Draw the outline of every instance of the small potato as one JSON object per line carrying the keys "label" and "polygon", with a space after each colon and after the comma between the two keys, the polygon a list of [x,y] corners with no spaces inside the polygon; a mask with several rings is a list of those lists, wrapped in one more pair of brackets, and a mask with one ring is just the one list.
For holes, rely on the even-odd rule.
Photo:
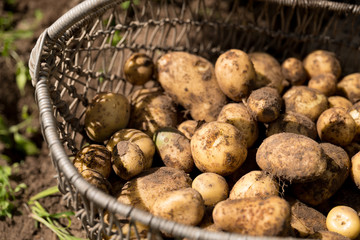
{"label": "small potato", "polygon": [[307,74],[304,68],[302,61],[296,58],[291,57],[287,59],[282,63],[281,67],[282,73],[286,80],[289,81],[292,86],[297,85],[301,85],[305,83],[307,79]]}
{"label": "small potato", "polygon": [[329,240],[350,240],[350,238],[348,238],[336,232],[328,231],[319,231],[309,236],[310,239],[314,239]]}
{"label": "small potato", "polygon": [[176,108],[175,104],[170,97],[166,95],[157,88],[151,89],[141,89],[133,93],[131,97],[131,120],[129,124],[131,128],[139,129],[147,134],[152,137],[155,131],[163,127],[177,127],[177,115]]}
{"label": "small potato", "polygon": [[319,136],[322,141],[332,143],[341,146],[345,146],[351,143],[354,138],[356,134],[356,124],[354,120],[348,112],[342,108],[335,108],[337,107],[328,109],[322,113],[319,117],[317,121],[317,131]]}
{"label": "small potato", "polygon": [[259,129],[258,124],[252,116],[244,104],[240,103],[229,103],[223,107],[216,121],[228,123],[234,125],[241,133],[245,139],[247,144],[247,148],[251,147],[257,139],[259,135]]}
{"label": "small potato", "polygon": [[213,173],[201,173],[203,174],[199,174],[193,181],[192,184],[192,188],[198,191],[201,195],[203,199],[206,206],[213,206],[219,202],[225,200],[229,195],[229,188],[225,178],[220,175]]}
{"label": "small potato", "polygon": [[287,201],[277,196],[273,196],[265,199],[259,198],[250,198],[230,200],[226,200],[218,203],[213,210],[213,215],[214,223],[222,229],[229,232],[233,232],[247,235],[260,236],[285,236],[289,233],[290,219],[290,207]]}
{"label": "small potato", "polygon": [[234,126],[230,124],[215,121],[202,125],[195,133],[191,140],[191,150],[195,165],[201,172],[212,172],[224,176],[231,174],[239,168],[246,159],[247,153],[246,142],[238,129]]}
{"label": "small potato", "polygon": [[250,84],[255,81],[256,75],[254,67],[247,53],[237,49],[231,49],[220,55],[217,60],[215,64],[215,72],[216,78],[220,88],[225,95],[231,99],[238,102],[245,98],[249,95],[250,91]]}
{"label": "small potato", "polygon": [[323,155],[323,151],[320,145],[312,139],[302,135],[291,133],[278,133],[280,134],[275,134],[267,138],[263,141],[258,149],[256,156],[256,162],[262,170],[268,172],[273,175],[292,182],[306,182],[314,180],[320,177],[326,171],[327,162]]}
{"label": "small potato", "polygon": [[106,179],[110,176],[111,168],[111,152],[107,150],[104,146],[96,144],[92,144],[82,148],[76,155],[73,161],[73,163],[78,172],[82,172],[86,169],[91,169],[96,171],[103,175]]}
{"label": "small potato", "polygon": [[360,189],[360,151],[351,158],[351,165],[352,163],[351,170],[351,177],[358,188]]}
{"label": "small potato", "polygon": [[184,136],[181,132],[174,128],[162,128],[155,132],[153,139],[157,150],[165,166],[171,167],[182,170],[189,173],[193,170],[194,166],[194,161],[192,157],[190,144],[190,140]]}
{"label": "small potato", "polygon": [[294,183],[291,187],[294,194],[299,200],[303,202],[314,206],[320,204],[324,202],[336,193],[343,184],[347,178],[349,174],[350,170],[350,160],[346,152],[342,148],[332,144],[328,143],[321,143],[320,145],[324,153],[324,157],[326,158],[327,162],[327,167],[324,173],[317,179],[313,181],[305,183]]}
{"label": "small potato", "polygon": [[266,136],[270,136],[278,133],[285,132],[300,134],[308,137],[315,140],[317,138],[317,134],[316,125],[312,120],[304,115],[298,113],[292,112],[286,112],[288,113],[281,114],[278,118],[278,119],[273,122],[270,123],[268,127],[266,132]]}
{"label": "small potato", "polygon": [[352,103],[347,99],[341,96],[330,96],[329,98],[328,96],[329,108],[336,107],[341,107],[347,110],[352,107]]}
{"label": "small potato", "polygon": [[112,167],[115,173],[124,180],[128,180],[141,173],[144,169],[146,160],[143,153],[137,144],[129,141],[121,141],[117,143],[112,152],[112,157],[111,159],[112,163]]}
{"label": "small potato", "polygon": [[337,85],[338,90],[340,93],[340,95],[343,95],[353,103],[355,103],[360,100],[360,83],[359,85],[360,79],[360,73],[353,73],[344,77]]}
{"label": "small potato", "polygon": [[334,95],[337,89],[336,84],[337,86],[337,80],[335,76],[331,73],[325,73],[314,76],[310,79],[308,83],[308,87],[312,89],[316,90],[322,93],[326,96],[329,96]]}
{"label": "small potato", "polygon": [[292,86],[283,96],[283,100],[284,98],[286,112],[294,112],[302,114],[308,117],[313,121],[316,121],[320,114],[328,108],[328,104],[327,97],[323,94],[316,91],[305,86]]}
{"label": "small potato", "polygon": [[266,173],[262,171],[251,171],[243,176],[237,181],[233,187],[230,192],[229,199],[237,199],[257,197],[264,198],[275,195],[279,195],[279,184],[271,176]]}
{"label": "small potato", "polygon": [[356,132],[355,136],[353,140],[354,141],[360,142],[360,102],[358,102],[353,105],[353,106],[348,109],[348,112],[354,120],[355,122],[356,128]]}
{"label": "small potato", "polygon": [[153,158],[153,157],[155,153],[155,147],[154,143],[150,137],[148,135],[141,131],[136,129],[122,129],[113,134],[107,143],[106,148],[111,152],[112,152],[117,143],[121,141],[129,141],[134,143],[138,145],[142,152],[143,152],[145,159],[144,169],[148,169],[152,166]]}
{"label": "small potato", "polygon": [[108,139],[115,132],[126,127],[129,121],[130,117],[130,106],[129,102],[127,98],[121,94],[111,93],[98,93],[91,101],[89,105],[87,106],[85,114],[84,127],[87,134],[90,139],[96,142],[102,142]]}
{"label": "small potato", "polygon": [[341,68],[339,60],[338,60],[333,52],[331,52],[323,50],[316,50],[307,55],[303,61],[303,64],[306,71],[310,77],[311,78],[317,75],[325,73],[329,73],[333,74],[336,78],[337,79],[340,77],[341,73]]}
{"label": "small potato", "polygon": [[278,90],[279,94],[283,91],[285,79],[282,73],[281,65],[275,58],[268,54],[264,52],[254,52],[248,54],[254,66],[256,74],[256,80],[252,84],[252,90],[258,89],[264,87],[272,87]]}
{"label": "small potato", "polygon": [[151,58],[150,57],[143,53],[134,53],[127,59],[124,65],[124,69],[125,79],[129,82],[134,85],[142,85],[149,81],[152,77],[154,73],[154,64]]}
{"label": "small potato", "polygon": [[200,125],[198,121],[192,120],[188,120],[184,121],[176,128],[189,139],[191,139],[196,130],[199,126]]}
{"label": "small potato", "polygon": [[100,173],[99,172],[89,168],[90,169],[85,169],[81,172],[80,173],[86,181],[103,191],[108,194],[112,193],[111,192],[111,185],[107,179]]}
{"label": "small potato", "polygon": [[204,202],[199,192],[192,188],[185,188],[164,193],[162,196],[157,197],[151,209],[151,213],[155,215],[178,223],[195,226],[199,224],[204,216],[205,208]]}
{"label": "small potato", "polygon": [[326,220],[326,224],[329,231],[337,232],[338,233],[342,235],[351,239],[355,239],[360,233],[360,219],[356,211],[353,209],[347,206],[335,206],[328,214]]}

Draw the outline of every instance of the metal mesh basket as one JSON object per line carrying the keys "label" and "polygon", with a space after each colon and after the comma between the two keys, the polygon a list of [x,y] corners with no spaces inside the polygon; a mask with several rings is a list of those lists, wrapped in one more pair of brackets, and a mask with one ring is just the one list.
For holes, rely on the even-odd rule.
{"label": "metal mesh basket", "polygon": [[[143,237],[141,231],[136,228],[135,222],[139,222],[151,228],[145,239],[161,239],[161,231],[177,238],[198,239],[251,239],[260,238],[227,233],[215,233],[157,218],[146,212],[121,204],[113,197],[102,192],[85,181],[72,165],[71,159],[80,147],[88,141],[83,129],[84,112],[89,100],[99,91],[120,92],[127,95],[137,89],[124,81],[123,63],[134,52],[143,52],[156,59],[162,54],[168,51],[186,51],[200,55],[214,62],[219,54],[230,48],[238,48],[248,52],[257,51],[265,51],[276,57],[279,61],[291,56],[301,58],[310,51],[316,49],[327,49],[336,53],[342,64],[344,74],[356,71],[358,67],[356,63],[360,62],[360,27],[359,20],[360,6],[336,2],[312,0],[261,0],[245,1],[241,0],[227,1],[205,0],[148,0],[144,1],[104,0],[88,0],[72,9],[43,32],[32,52],[29,65],[40,113],[42,131],[51,153],[51,158],[57,171],[59,188],[70,206],[74,209],[90,239],[139,239]],[[130,223],[130,230],[125,234],[122,228],[124,224],[117,216],[126,217]],[[109,215],[108,222],[103,221],[105,213]]]}

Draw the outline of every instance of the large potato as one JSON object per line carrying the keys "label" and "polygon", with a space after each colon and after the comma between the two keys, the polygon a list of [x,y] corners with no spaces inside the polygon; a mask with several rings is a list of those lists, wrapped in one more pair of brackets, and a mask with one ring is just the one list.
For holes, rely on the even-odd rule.
{"label": "large potato", "polygon": [[90,139],[96,142],[102,142],[108,139],[115,132],[126,127],[129,121],[130,117],[130,106],[129,102],[127,98],[121,94],[111,93],[98,93],[91,101],[89,105],[87,106],[85,114],[84,127],[87,134]]}
{"label": "large potato", "polygon": [[360,79],[360,73],[353,73],[344,77],[337,85],[337,87],[341,95],[345,96],[348,99],[353,103],[355,103],[360,100],[360,83],[359,85]]}
{"label": "large potato", "polygon": [[214,66],[207,60],[199,56],[184,52],[171,52],[161,56],[157,62],[158,80],[163,88],[171,97],[175,102],[181,105],[186,109],[190,110],[190,114],[194,120],[215,121],[221,109],[226,102],[226,96],[222,92],[217,82],[215,75]]}
{"label": "large potato", "polygon": [[337,79],[340,77],[341,73],[341,68],[339,60],[338,60],[333,52],[331,52],[323,50],[316,50],[307,55],[303,61],[303,64],[306,71],[310,77],[313,77],[320,74],[326,73],[330,73],[334,75]]}
{"label": "large potato", "polygon": [[226,200],[218,203],[213,210],[213,215],[214,223],[222,229],[226,231],[248,235],[263,236],[280,236],[289,234],[290,216],[290,207],[287,201],[277,196],[273,196],[265,199],[259,198],[250,198],[230,200]]}
{"label": "large potato", "polygon": [[246,52],[236,49],[231,49],[220,55],[217,60],[215,64],[215,72],[217,81],[222,92],[231,99],[238,102],[247,97],[251,91],[250,86],[255,80],[256,76],[253,64],[250,59]]}
{"label": "large potato", "polygon": [[257,163],[261,169],[268,172],[273,175],[292,182],[306,182],[314,180],[320,177],[326,171],[327,162],[323,155],[324,154],[322,149],[318,143],[312,139],[302,135],[291,133],[278,133],[280,134],[275,134],[265,139],[260,146],[257,152],[256,157]]}
{"label": "large potato", "polygon": [[238,129],[234,126],[230,124],[215,121],[202,125],[195,133],[191,140],[191,150],[195,165],[201,172],[212,172],[224,176],[231,174],[239,168],[246,159],[247,153],[246,142]]}

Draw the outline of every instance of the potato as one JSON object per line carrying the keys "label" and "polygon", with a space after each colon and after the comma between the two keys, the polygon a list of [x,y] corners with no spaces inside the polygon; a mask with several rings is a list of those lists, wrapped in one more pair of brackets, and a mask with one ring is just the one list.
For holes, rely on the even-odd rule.
{"label": "potato", "polygon": [[124,65],[124,69],[125,79],[129,82],[134,85],[142,85],[149,81],[152,77],[154,73],[154,64],[151,58],[150,57],[143,53],[134,53],[127,59]]}
{"label": "potato", "polygon": [[322,141],[332,143],[341,146],[345,146],[351,143],[354,138],[356,134],[356,124],[354,120],[348,112],[342,108],[338,108],[330,108],[323,112],[319,117],[316,124],[317,130],[319,136]]}
{"label": "potato", "polygon": [[317,138],[317,134],[316,125],[312,120],[304,115],[298,113],[292,112],[286,112],[288,113],[281,114],[275,121],[270,123],[266,131],[266,136],[270,136],[279,133],[285,132],[299,134],[306,136],[315,140]]}
{"label": "potato", "polygon": [[234,125],[241,133],[245,139],[247,144],[247,148],[251,147],[257,139],[259,135],[259,129],[257,121],[253,118],[246,107],[243,103],[229,103],[223,107],[216,121],[228,123]]}
{"label": "potato", "polygon": [[360,79],[360,73],[353,73],[344,77],[337,85],[338,90],[340,93],[340,95],[343,95],[353,103],[355,103],[360,100],[360,83],[359,85]]}
{"label": "potato", "polygon": [[127,98],[121,94],[111,93],[98,93],[91,101],[87,107],[85,113],[84,128],[87,134],[90,139],[96,142],[102,142],[108,139],[115,132],[126,127],[129,121],[130,117],[130,106],[129,102]]}
{"label": "potato", "polygon": [[250,87],[251,83],[255,81],[256,76],[253,64],[250,59],[246,52],[236,49],[231,49],[220,55],[216,61],[215,66],[215,72],[216,78],[220,88],[225,95],[231,99],[238,102],[247,97],[251,91]]}
{"label": "potato", "polygon": [[322,50],[315,50],[306,56],[304,60],[303,59],[303,64],[306,71],[310,77],[311,78],[317,75],[325,73],[332,73],[336,78],[337,79],[340,77],[341,73],[341,68],[339,60],[338,60],[333,52]]}
{"label": "potato", "polygon": [[164,193],[185,188],[191,187],[192,180],[184,171],[168,167],[162,167],[158,168],[154,168],[148,169],[144,171],[139,175],[135,178],[128,181],[117,195],[117,200],[122,203],[131,205],[138,208],[146,211],[150,211],[156,200],[164,194]]}
{"label": "potato", "polygon": [[110,174],[111,170],[111,152],[107,150],[104,146],[96,144],[93,144],[82,147],[77,153],[73,161],[73,163],[75,167],[80,173],[84,171],[86,169],[91,169],[96,171],[102,175],[105,177],[103,178],[108,178]]}
{"label": "potato", "polygon": [[201,172],[212,172],[224,176],[231,174],[239,168],[245,160],[247,155],[246,142],[238,129],[231,124],[214,121],[203,125],[197,130],[191,140],[191,150],[195,165]]}
{"label": "potato", "polygon": [[142,152],[143,152],[145,159],[144,169],[148,169],[152,166],[153,158],[153,157],[155,153],[155,145],[151,138],[148,135],[141,131],[136,129],[122,129],[113,134],[107,143],[106,148],[111,152],[112,152],[117,143],[121,141],[129,141],[134,143],[138,145]]}
{"label": "potato", "polygon": [[307,79],[307,74],[304,68],[302,61],[296,58],[291,57],[286,59],[285,60],[281,66],[282,73],[284,77],[292,86],[297,85],[301,85],[305,83]]}
{"label": "potato", "polygon": [[110,194],[112,189],[111,185],[109,182],[102,174],[95,170],[88,168],[80,172],[80,173],[85,180],[99,189],[103,191],[108,194]]}
{"label": "potato", "polygon": [[281,65],[275,58],[268,54],[264,52],[254,52],[248,54],[254,66],[256,74],[256,80],[252,84],[252,89],[257,89],[263,87],[272,87],[278,90],[279,94],[283,91],[285,79],[282,73]]}
{"label": "potato", "polygon": [[314,76],[309,80],[308,85],[309,88],[314,89],[322,93],[326,96],[329,96],[334,95],[337,89],[337,80],[335,76],[331,73],[324,73],[322,74],[321,74]]}
{"label": "potato", "polygon": [[201,173],[203,174],[199,174],[193,181],[192,184],[192,188],[198,191],[201,195],[203,199],[206,206],[213,206],[219,202],[224,200],[228,198],[229,194],[229,187],[224,177],[215,173]]}
{"label": "potato", "polygon": [[352,103],[347,99],[341,96],[334,96],[336,95],[328,97],[329,107],[329,108],[336,107],[341,107],[347,110],[352,107]]}
{"label": "potato", "polygon": [[279,184],[271,176],[266,173],[262,171],[251,171],[243,176],[237,181],[233,187],[230,192],[229,199],[237,199],[257,197],[264,198],[275,195],[279,195]]}
{"label": "potato", "polygon": [[226,200],[218,203],[213,210],[213,215],[214,223],[222,229],[226,231],[248,235],[263,236],[280,236],[287,235],[289,230],[290,216],[290,207],[287,201],[277,196],[273,196],[265,199],[259,198],[251,198],[230,200]]}
{"label": "potato", "polygon": [[335,194],[345,181],[349,175],[350,169],[350,160],[346,152],[342,148],[329,143],[321,143],[320,145],[324,152],[324,156],[327,161],[327,167],[324,173],[317,179],[311,182],[303,183],[295,183],[291,186],[294,194],[299,200],[303,202],[314,206],[322,203],[328,199]]}
{"label": "potato", "polygon": [[152,207],[151,212],[153,214],[160,217],[183,224],[195,226],[199,224],[204,216],[205,208],[204,201],[201,196],[199,192],[192,188],[186,188],[167,192],[157,198]]}
{"label": "potato", "polygon": [[351,239],[355,239],[360,233],[360,219],[356,211],[353,209],[347,206],[335,206],[328,214],[326,220],[326,224],[329,231],[337,232],[338,233],[342,235]]}
{"label": "potato", "polygon": [[291,133],[278,133],[280,134],[275,134],[265,139],[261,144],[256,155],[256,161],[261,169],[273,175],[292,182],[306,182],[314,180],[320,177],[326,171],[327,162],[323,155],[323,151],[320,145],[312,139],[302,135]]}
{"label": "potato", "polygon": [[354,182],[359,189],[360,189],[360,151],[351,158],[351,177]]}
{"label": "potato", "polygon": [[269,87],[264,87],[253,91],[250,95],[247,100],[247,107],[254,119],[260,122],[267,123],[271,122],[277,119],[280,114],[282,104],[282,100],[279,94],[276,89]]}
{"label": "potato", "polygon": [[314,239],[329,240],[350,240],[350,238],[348,238],[338,233],[330,231],[319,231],[309,236],[310,239]]}
{"label": "potato", "polygon": [[348,109],[348,112],[354,120],[355,122],[356,128],[356,132],[355,136],[353,140],[359,142],[360,142],[360,102],[358,102],[353,105],[353,106]]}
{"label": "potato", "polygon": [[176,128],[189,139],[191,139],[196,130],[200,124],[198,121],[192,120],[185,120]]}
{"label": "potato", "polygon": [[132,128],[138,129],[148,134],[151,138],[155,131],[163,127],[177,127],[177,112],[175,104],[170,97],[166,95],[157,88],[152,89],[141,89],[134,92],[131,96],[131,120],[129,126]]}
{"label": "potato", "polygon": [[112,157],[111,159],[112,163],[112,167],[115,173],[124,180],[128,180],[141,173],[144,169],[146,160],[144,155],[139,146],[135,143],[128,141],[121,141],[117,143],[112,152]]}
{"label": "potato", "polygon": [[325,95],[316,91],[305,86],[294,86],[284,93],[283,97],[285,104],[285,112],[294,112],[302,114],[308,117],[313,121],[316,121],[320,114],[328,108],[328,103],[327,99]]}
{"label": "potato", "polygon": [[208,122],[216,120],[218,114],[223,106],[226,102],[226,96],[221,90],[216,80],[214,66],[207,60],[199,56],[198,56],[184,52],[169,52],[158,59],[157,64],[158,80],[163,88],[171,97],[175,102],[181,105],[186,109],[189,110],[191,115],[194,120],[204,120]]}
{"label": "potato", "polygon": [[162,128],[155,132],[153,138],[157,151],[165,166],[171,167],[182,170],[189,173],[193,170],[194,166],[194,161],[192,157],[191,149],[190,144],[190,140],[187,138],[179,131],[175,128]]}

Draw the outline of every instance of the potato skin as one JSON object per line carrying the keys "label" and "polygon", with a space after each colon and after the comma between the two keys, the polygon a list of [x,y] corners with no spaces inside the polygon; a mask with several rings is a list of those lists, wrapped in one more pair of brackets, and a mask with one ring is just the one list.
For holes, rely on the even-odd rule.
{"label": "potato skin", "polygon": [[191,139],[193,135],[198,127],[200,125],[198,121],[192,120],[186,120],[179,124],[180,125],[176,128],[189,139]]}
{"label": "potato skin", "polygon": [[134,53],[127,59],[124,65],[124,71],[125,77],[127,81],[134,85],[142,85],[149,81],[152,77],[154,73],[154,64],[151,58],[145,54],[143,53]]}
{"label": "potato skin", "polygon": [[224,53],[219,56],[215,64],[215,72],[217,81],[222,92],[231,99],[238,102],[243,98],[246,98],[249,94],[251,89],[250,88],[251,83],[255,81],[256,76],[254,66],[246,52],[236,49],[230,49]]}
{"label": "potato skin", "polygon": [[275,134],[265,139],[261,144],[256,155],[256,161],[261,169],[273,175],[292,182],[306,182],[314,180],[320,177],[326,169],[327,164],[326,160],[323,156],[323,151],[319,144],[312,139],[302,135],[291,133],[278,133],[280,134]]}
{"label": "potato skin", "polygon": [[354,120],[355,122],[356,128],[356,132],[355,136],[353,140],[354,141],[360,142],[360,102],[358,102],[356,103],[348,109],[348,112]]}
{"label": "potato skin", "polygon": [[359,189],[360,189],[360,151],[351,158],[351,177],[354,182]]}
{"label": "potato skin", "polygon": [[163,88],[175,102],[181,105],[186,109],[190,110],[190,114],[194,120],[204,120],[208,122],[216,120],[218,114],[223,106],[226,102],[226,96],[221,90],[216,80],[214,66],[207,60],[199,56],[198,56],[184,52],[171,52],[164,55],[158,59],[157,64],[158,80]]}
{"label": "potato skin", "polygon": [[287,201],[277,196],[273,196],[265,199],[259,198],[251,198],[230,200],[226,200],[218,203],[213,210],[213,215],[214,223],[222,229],[226,231],[255,236],[278,236],[287,235],[289,230],[290,216],[290,207]]}
{"label": "potato skin", "polygon": [[336,107],[341,107],[347,110],[352,107],[352,103],[347,99],[345,97],[339,96],[334,95],[329,97],[328,96],[329,108]]}
{"label": "potato skin", "polygon": [[340,93],[340,95],[343,95],[353,103],[355,103],[360,100],[360,83],[359,85],[360,79],[360,73],[353,73],[344,77],[337,85],[338,90]]}
{"label": "potato skin", "polygon": [[309,80],[308,85],[309,88],[314,89],[322,93],[326,96],[329,96],[334,95],[337,89],[337,80],[335,76],[331,73],[322,73],[324,74],[320,74],[313,77]]}
{"label": "potato skin", "polygon": [[325,73],[332,73],[337,79],[340,77],[341,73],[341,66],[339,60],[338,60],[333,52],[322,50],[315,50],[307,55],[304,59],[303,62],[304,67],[306,71],[310,77],[311,78],[317,75]]}
{"label": "potato skin", "polygon": [[296,58],[291,57],[286,59],[285,60],[281,66],[282,73],[286,80],[289,81],[292,86],[295,85],[301,85],[305,83],[307,79],[307,74],[304,68],[302,61]]}
{"label": "potato skin", "polygon": [[197,130],[191,140],[191,150],[195,165],[201,172],[212,172],[224,176],[231,174],[239,168],[245,160],[247,155],[246,143],[239,130],[231,124],[214,121],[203,125]]}

